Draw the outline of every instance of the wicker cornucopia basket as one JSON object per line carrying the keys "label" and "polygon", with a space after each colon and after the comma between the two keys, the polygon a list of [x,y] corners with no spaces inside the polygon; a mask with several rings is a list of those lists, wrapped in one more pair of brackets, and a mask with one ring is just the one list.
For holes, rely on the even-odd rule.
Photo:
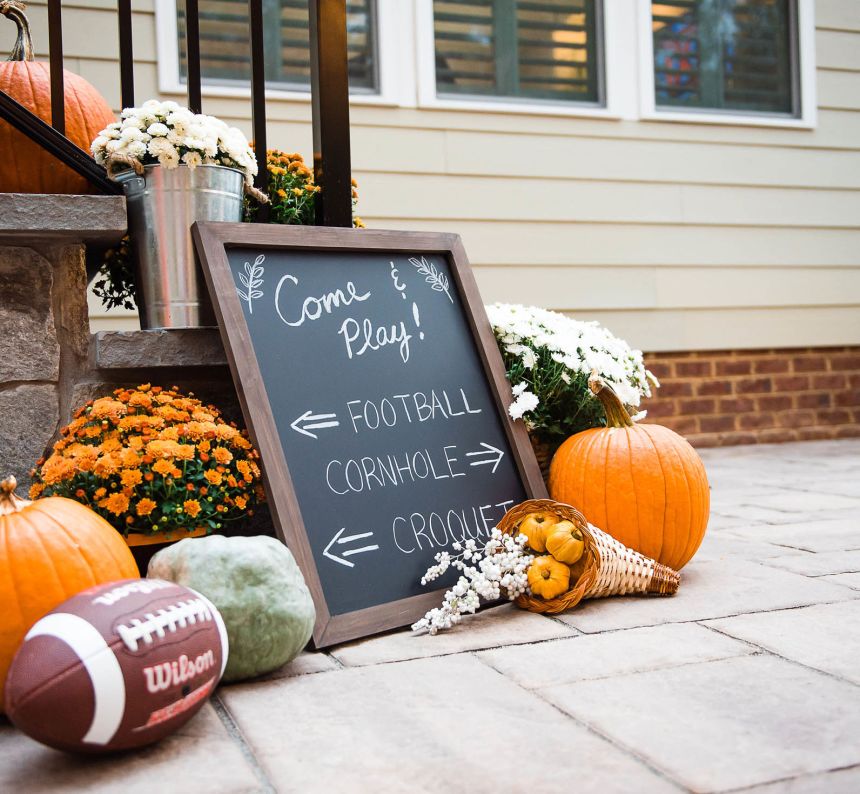
{"label": "wicker cornucopia basket", "polygon": [[546,600],[527,595],[520,596],[516,601],[517,605],[530,611],[555,614],[571,609],[583,599],[613,595],[638,594],[672,595],[678,590],[680,573],[627,547],[598,528],[591,526],[580,512],[571,506],[549,499],[535,499],[526,501],[512,508],[499,523],[498,528],[506,534],[514,534],[521,522],[529,513],[547,511],[573,522],[582,532],[585,548],[580,564],[583,570],[570,589],[558,597]]}

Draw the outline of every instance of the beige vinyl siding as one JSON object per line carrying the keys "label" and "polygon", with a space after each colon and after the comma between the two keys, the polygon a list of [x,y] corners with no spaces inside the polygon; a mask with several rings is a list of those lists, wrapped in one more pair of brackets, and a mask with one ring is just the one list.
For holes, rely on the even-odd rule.
{"label": "beige vinyl siding", "polygon": [[[454,230],[462,235],[485,299],[533,303],[602,322],[643,350],[669,350],[779,347],[860,344],[860,1],[818,0],[816,12],[818,123],[814,130],[748,126],[598,119],[361,105],[352,105],[353,168],[360,185],[359,213],[374,228]],[[115,4],[110,0],[63,3],[67,66],[94,82],[116,108],[119,104]],[[310,105],[306,102],[269,100],[269,144],[311,155]],[[139,101],[158,95],[155,17],[151,0],[137,0],[135,10],[136,95]],[[204,109],[250,131],[248,101],[204,96]],[[45,55],[47,36],[44,2],[29,4],[40,52]],[[94,324],[122,322],[95,317]]]}

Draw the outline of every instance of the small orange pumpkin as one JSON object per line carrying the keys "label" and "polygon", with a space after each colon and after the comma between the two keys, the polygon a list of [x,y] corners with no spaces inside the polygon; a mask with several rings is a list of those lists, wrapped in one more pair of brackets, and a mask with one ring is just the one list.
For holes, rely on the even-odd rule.
{"label": "small orange pumpkin", "polygon": [[[91,193],[94,189],[86,179],[48,154],[36,143],[5,121],[0,121],[0,151],[5,153],[0,162],[0,189],[4,192],[37,193]],[[0,1],[0,13],[15,22],[18,28],[17,40],[8,60],[0,63],[0,89],[45,121],[51,123],[50,69],[47,63],[35,61],[28,21],[22,4],[14,0]],[[115,117],[108,103],[92,85],[80,76],[64,70],[65,134],[76,146],[88,151],[93,140]]]}
{"label": "small orange pumpkin", "polygon": [[554,525],[547,534],[546,543],[546,550],[557,560],[568,565],[573,565],[582,557],[584,550],[584,539],[581,531],[573,522],[565,520]]}
{"label": "small orange pumpkin", "polygon": [[549,490],[553,499],[570,504],[584,513],[589,521],[629,547],[677,571],[690,560],[701,544],[708,522],[710,498],[706,473],[700,457],[686,440],[669,429],[657,424],[635,424],[614,391],[593,374],[588,384],[605,408],[607,427],[590,429],[571,436],[559,448],[550,466]]}
{"label": "small orange pumpkin", "polygon": [[525,535],[528,539],[528,544],[531,549],[537,552],[542,552],[546,551],[546,536],[551,527],[559,521],[559,517],[555,513],[544,511],[530,513],[524,517],[518,528],[519,533]]}
{"label": "small orange pumpkin", "polygon": [[0,483],[0,604],[4,605],[0,613],[0,711],[2,711],[5,678],[13,657],[30,627],[45,614],[72,596],[89,587],[114,580],[140,577],[137,566],[128,547],[118,532],[103,519],[84,505],[62,497],[50,497],[31,502],[15,496],[15,477],[8,477]]}
{"label": "small orange pumpkin", "polygon": [[527,574],[528,583],[533,594],[544,599],[551,599],[562,594],[569,588],[570,576],[570,570],[567,565],[559,562],[551,556],[545,555],[535,559],[529,567]]}

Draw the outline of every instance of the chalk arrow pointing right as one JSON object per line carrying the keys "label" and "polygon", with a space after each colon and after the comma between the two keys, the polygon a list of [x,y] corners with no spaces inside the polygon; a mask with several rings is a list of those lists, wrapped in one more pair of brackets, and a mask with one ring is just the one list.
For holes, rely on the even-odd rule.
{"label": "chalk arrow pointing right", "polygon": [[301,433],[314,439],[318,439],[317,435],[311,431],[340,426],[335,413],[325,414],[314,414],[309,410],[291,422],[291,426],[296,432]]}
{"label": "chalk arrow pointing right", "polygon": [[495,447],[484,442],[481,442],[481,450],[466,453],[466,457],[475,457],[479,459],[470,462],[471,466],[489,465],[493,466],[491,473],[495,473],[501,460],[504,455],[503,451]]}

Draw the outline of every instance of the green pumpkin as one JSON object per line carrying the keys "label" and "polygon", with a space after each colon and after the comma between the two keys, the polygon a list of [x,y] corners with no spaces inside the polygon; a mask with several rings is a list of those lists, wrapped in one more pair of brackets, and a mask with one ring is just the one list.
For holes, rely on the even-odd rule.
{"label": "green pumpkin", "polygon": [[309,642],[315,621],[315,610],[309,590],[291,552],[276,539],[264,536],[244,537],[213,536],[184,539],[161,550],[150,561],[147,574],[150,578],[165,579],[190,587],[207,597],[220,611],[227,629],[230,651],[222,681],[236,681],[264,674],[282,666],[296,657]]}

